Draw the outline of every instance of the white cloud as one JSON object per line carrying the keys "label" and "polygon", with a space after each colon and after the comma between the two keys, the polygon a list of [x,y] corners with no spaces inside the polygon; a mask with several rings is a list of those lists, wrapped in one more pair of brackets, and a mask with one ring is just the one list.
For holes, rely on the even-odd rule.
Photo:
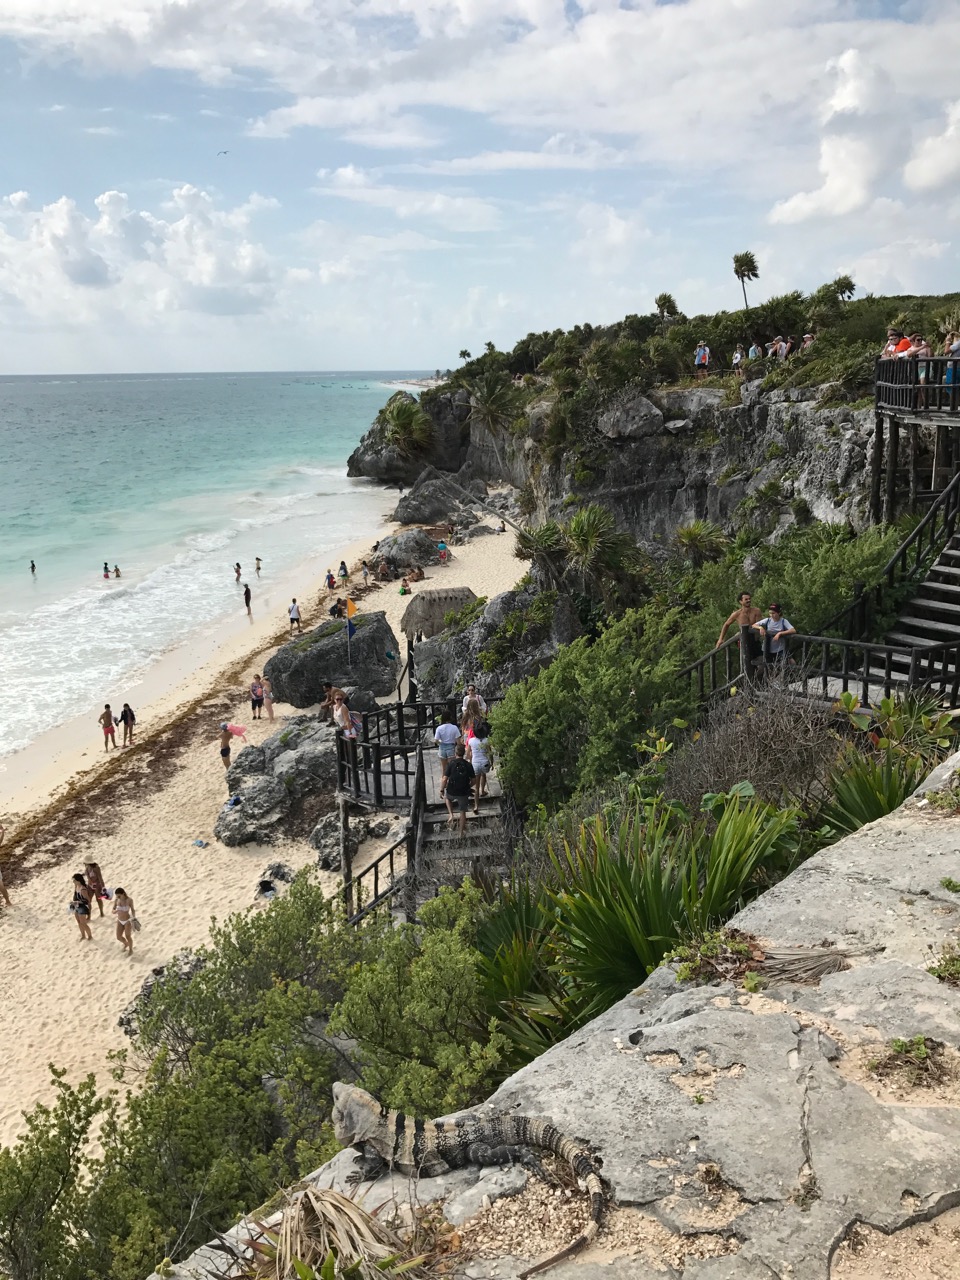
{"label": "white cloud", "polygon": [[823,112],[823,134],[818,165],[823,181],[817,189],[798,193],[776,204],[769,215],[772,222],[794,223],[815,217],[840,217],[866,208],[882,180],[899,168],[905,147],[906,129],[889,74],[852,48],[830,63],[829,71],[835,76],[835,88]]}
{"label": "white cloud", "polygon": [[628,214],[623,215],[610,205],[586,201],[576,210],[575,218],[580,234],[571,244],[570,251],[572,255],[585,260],[593,272],[613,277],[620,276],[639,245],[651,236],[641,216]]}
{"label": "white cloud", "polygon": [[333,171],[321,171],[318,175],[325,183],[317,189],[320,193],[385,209],[401,219],[417,219],[438,224],[451,231],[472,232],[495,230],[500,224],[500,213],[495,203],[468,195],[453,195],[430,191],[421,191],[376,183],[364,170],[350,164]]}
{"label": "white cloud", "polygon": [[579,138],[558,132],[549,138],[539,150],[513,150],[485,151],[474,155],[444,160],[434,160],[418,165],[408,166],[420,172],[460,176],[520,171],[594,171],[621,166],[629,160],[625,152],[606,146],[593,139]]}
{"label": "white cloud", "polygon": [[121,136],[122,131],[118,128],[111,126],[93,126],[82,129],[85,134],[94,136],[115,137]]}
{"label": "white cloud", "polygon": [[918,144],[905,169],[905,180],[908,187],[920,191],[936,189],[956,181],[960,174],[960,101],[955,101],[948,106],[946,124],[941,134],[927,138]]}
{"label": "white cloud", "polygon": [[241,314],[268,309],[276,294],[279,269],[262,246],[249,236],[251,215],[275,203],[256,196],[236,208],[220,209],[206,192],[187,184],[173,190],[163,216],[133,208],[126,194],[110,190],[95,199],[95,215],[84,212],[67,196],[32,211],[24,192],[8,197],[0,208],[0,305],[15,305],[27,314],[54,322],[88,323],[104,316],[120,316],[128,323],[151,323],[164,312],[195,311],[219,315]]}

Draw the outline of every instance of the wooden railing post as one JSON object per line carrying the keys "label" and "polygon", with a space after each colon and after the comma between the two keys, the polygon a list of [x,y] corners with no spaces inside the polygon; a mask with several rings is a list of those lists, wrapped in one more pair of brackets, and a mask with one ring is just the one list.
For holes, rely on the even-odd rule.
{"label": "wooden railing post", "polygon": [[886,482],[883,510],[883,523],[892,524],[896,516],[897,473],[899,464],[899,427],[898,418],[888,414],[886,419],[888,444],[887,453]]}
{"label": "wooden railing post", "polygon": [[912,688],[916,686],[918,677],[919,655],[919,651],[915,648],[911,650],[908,675],[907,680],[907,687]]}
{"label": "wooden railing post", "polygon": [[884,421],[883,414],[878,410],[875,414],[875,420],[873,450],[871,461],[870,515],[872,523],[876,524],[880,523],[882,515],[882,478],[884,447]]}
{"label": "wooden railing post", "polygon": [[381,769],[382,765],[382,746],[380,742],[375,742],[372,746],[372,755],[371,766],[373,774],[373,793],[374,803],[380,808],[383,804],[383,786]]}
{"label": "wooden railing post", "polygon": [[346,798],[342,794],[339,799],[340,839],[341,870],[344,888],[343,890],[345,907],[348,920],[353,914],[354,909],[353,888],[352,859],[351,846],[349,838],[349,823]]}
{"label": "wooden railing post", "polygon": [[743,681],[748,681],[752,675],[750,657],[752,634],[752,628],[748,625],[741,625],[740,630],[739,653],[740,671]]}

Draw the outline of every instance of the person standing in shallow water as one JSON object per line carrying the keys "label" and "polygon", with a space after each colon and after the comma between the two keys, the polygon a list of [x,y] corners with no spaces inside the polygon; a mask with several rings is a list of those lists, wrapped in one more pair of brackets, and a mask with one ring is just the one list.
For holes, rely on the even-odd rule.
{"label": "person standing in shallow water", "polygon": [[235,581],[239,583],[241,579],[241,574],[242,572],[240,563],[236,562],[234,566],[235,577]]}
{"label": "person standing in shallow water", "polygon": [[244,589],[243,596],[246,609],[247,615],[252,617],[251,605],[252,595],[249,584],[244,583]]}
{"label": "person standing in shallow water", "polygon": [[258,555],[255,559],[255,572],[258,579],[260,577],[261,569],[261,559]]}
{"label": "person standing in shallow water", "polygon": [[36,566],[34,560],[31,559],[30,564],[30,570],[32,575],[36,575]]}

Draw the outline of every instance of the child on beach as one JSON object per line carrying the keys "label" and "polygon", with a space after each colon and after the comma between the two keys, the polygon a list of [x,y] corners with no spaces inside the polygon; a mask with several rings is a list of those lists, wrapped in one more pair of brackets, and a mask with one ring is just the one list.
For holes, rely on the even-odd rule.
{"label": "child on beach", "polygon": [[82,874],[77,873],[72,876],[73,884],[73,895],[69,908],[74,915],[80,931],[81,940],[93,940],[93,935],[89,923],[91,911],[90,906],[93,896],[92,890],[88,886]]}
{"label": "child on beach", "polygon": [[368,563],[364,560],[361,566],[361,570],[364,586],[366,586],[368,581],[369,569]]}
{"label": "child on beach", "polygon": [[341,560],[338,570],[338,576],[342,584],[346,584],[349,577],[349,573],[345,561]]}
{"label": "child on beach", "polygon": [[116,888],[113,912],[116,916],[116,937],[123,945],[125,951],[132,957],[133,951],[132,936],[135,919],[135,907],[132,899],[121,886]]}

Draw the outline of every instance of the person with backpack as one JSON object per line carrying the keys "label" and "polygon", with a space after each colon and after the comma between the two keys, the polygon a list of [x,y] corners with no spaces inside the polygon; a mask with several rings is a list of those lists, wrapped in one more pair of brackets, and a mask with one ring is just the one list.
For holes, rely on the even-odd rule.
{"label": "person with backpack", "polygon": [[[449,763],[446,775],[444,797],[449,816],[449,825],[458,822],[458,835],[461,839],[466,833],[466,813],[468,805],[473,798],[474,813],[479,811],[474,793],[476,778],[474,766],[465,759],[465,747],[458,743],[455,748],[455,756]],[[458,818],[454,817],[454,806],[456,807]]]}

